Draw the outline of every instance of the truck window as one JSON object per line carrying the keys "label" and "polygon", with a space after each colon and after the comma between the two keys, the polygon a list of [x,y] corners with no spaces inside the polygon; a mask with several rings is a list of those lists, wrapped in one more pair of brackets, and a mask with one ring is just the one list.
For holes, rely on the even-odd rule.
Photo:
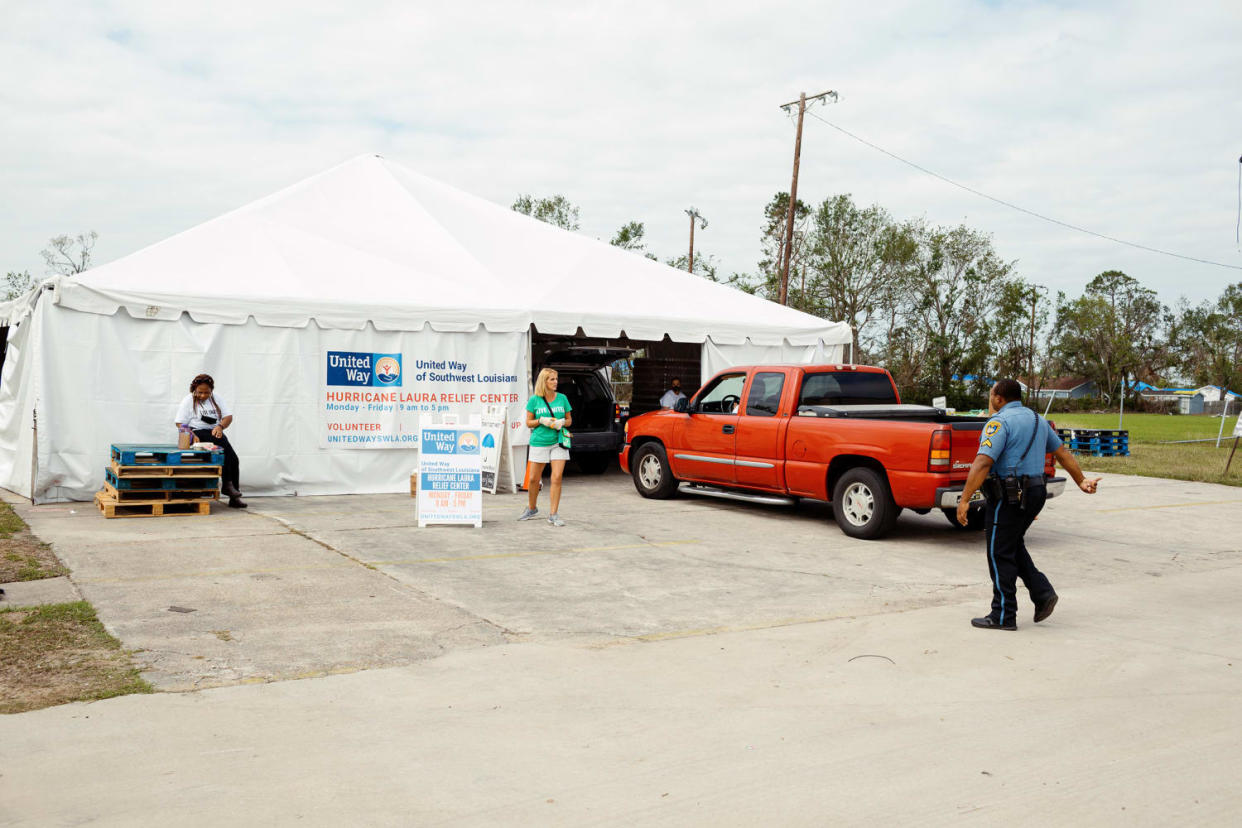
{"label": "truck window", "polygon": [[808,374],[804,377],[799,398],[799,407],[819,405],[826,406],[858,404],[895,404],[897,400],[892,384],[886,374],[866,372],[825,372]]}
{"label": "truck window", "polygon": [[785,376],[783,372],[761,372],[756,374],[752,380],[747,400],[746,415],[751,416],[775,416],[779,407]]}
{"label": "truck window", "polygon": [[700,413],[728,414],[735,413],[740,402],[745,380],[745,373],[726,375],[719,377],[704,389],[696,404],[696,411]]}

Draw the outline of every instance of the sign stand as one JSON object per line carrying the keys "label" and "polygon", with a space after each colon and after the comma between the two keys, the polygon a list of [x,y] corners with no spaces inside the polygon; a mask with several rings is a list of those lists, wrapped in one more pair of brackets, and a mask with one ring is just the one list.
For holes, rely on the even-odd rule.
{"label": "sign stand", "polygon": [[1233,458],[1238,446],[1239,440],[1242,439],[1242,416],[1238,417],[1232,435],[1234,439],[1234,443],[1226,463],[1223,474],[1227,475]]}
{"label": "sign stand", "polygon": [[485,407],[481,420],[481,429],[482,489],[492,494],[502,491],[516,491],[516,482],[514,478],[508,431],[507,405],[490,405]]}
{"label": "sign stand", "polygon": [[481,426],[460,424],[428,425],[419,423],[419,474],[417,498],[418,527],[423,528],[430,524],[465,524],[482,528],[481,465]]}

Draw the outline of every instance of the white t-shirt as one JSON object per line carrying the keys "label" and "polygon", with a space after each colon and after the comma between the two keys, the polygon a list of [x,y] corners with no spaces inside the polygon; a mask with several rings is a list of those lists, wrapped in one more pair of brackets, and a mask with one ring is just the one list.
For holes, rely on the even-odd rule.
{"label": "white t-shirt", "polygon": [[[193,394],[187,394],[179,404],[174,423],[187,424],[194,430],[211,429],[223,418],[231,415],[231,410],[218,392],[214,392],[213,396],[198,404],[196,412]],[[203,419],[204,415],[215,419],[215,423],[209,423]],[[215,405],[211,402],[214,396]]]}
{"label": "white t-shirt", "polygon": [[681,392],[670,389],[662,396],[660,402],[661,408],[671,409],[675,407],[676,403],[679,399],[685,399],[685,394]]}

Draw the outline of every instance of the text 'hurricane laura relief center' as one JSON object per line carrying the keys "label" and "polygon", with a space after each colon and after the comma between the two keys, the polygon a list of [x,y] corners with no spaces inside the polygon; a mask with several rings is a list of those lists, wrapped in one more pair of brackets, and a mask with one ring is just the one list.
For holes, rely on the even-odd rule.
{"label": "text 'hurricane laura relief center'", "polygon": [[[321,447],[347,449],[419,448],[418,431],[423,418],[435,423],[451,412],[464,420],[487,406],[503,406],[511,412],[519,412],[522,398],[518,365],[508,366],[522,357],[511,350],[483,348],[446,349],[467,351],[460,359],[407,358],[402,354],[336,350],[323,351],[324,382],[321,403]],[[497,364],[506,366],[500,369],[490,367]],[[523,425],[515,420],[511,426]]]}

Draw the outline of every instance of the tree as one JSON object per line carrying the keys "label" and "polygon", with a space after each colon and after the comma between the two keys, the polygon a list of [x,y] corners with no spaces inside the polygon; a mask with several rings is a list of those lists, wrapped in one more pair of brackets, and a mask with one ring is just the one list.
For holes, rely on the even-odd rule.
{"label": "tree", "polygon": [[643,251],[645,247],[644,237],[646,232],[643,222],[631,221],[621,227],[610,241],[610,244],[627,250],[638,251]]}
{"label": "tree", "polygon": [[56,236],[49,240],[49,246],[41,252],[49,274],[58,274],[64,276],[73,276],[90,268],[92,251],[98,238],[98,233],[93,230],[70,239],[68,235]]}
{"label": "tree", "polygon": [[[714,282],[721,281],[717,276],[719,264],[715,256],[702,252],[695,252],[695,268],[694,275],[700,276]],[[674,258],[668,259],[665,263],[670,266],[682,270],[689,271],[689,258],[687,253]]]}
{"label": "tree", "polygon": [[1015,278],[1005,282],[999,290],[996,307],[990,317],[991,374],[999,378],[1025,377],[1028,384],[1037,389],[1041,387],[1048,362],[1041,357],[1042,332],[1046,327],[1049,316],[1049,305],[1046,288]]}
{"label": "tree", "polygon": [[534,199],[530,194],[520,194],[511,206],[513,210],[569,231],[577,231],[579,227],[579,209],[560,194],[547,198]]}
{"label": "tree", "polygon": [[903,334],[910,347],[917,348],[921,336],[924,367],[922,378],[941,390],[949,389],[955,373],[983,373],[989,353],[989,317],[1012,270],[1012,264],[1003,262],[995,252],[990,237],[962,225],[951,229],[940,228],[922,232],[918,260],[913,267],[904,301],[906,321]]}
{"label": "tree", "polygon": [[[789,211],[789,193],[779,191],[764,208],[764,221],[761,232],[761,259],[759,263],[759,282],[755,289],[775,301],[780,293],[780,274],[786,223]],[[796,272],[803,271],[806,245],[807,226],[811,212],[809,206],[799,199],[795,205],[794,218],[794,234],[791,253],[790,279],[792,284]]]}
{"label": "tree", "polygon": [[1227,287],[1216,303],[1204,302],[1197,306],[1184,308],[1178,315],[1170,339],[1171,349],[1180,369],[1198,385],[1215,384],[1224,389],[1238,391],[1242,390],[1242,281]]}
{"label": "tree", "polygon": [[1094,380],[1107,398],[1144,369],[1151,371],[1162,348],[1158,330],[1165,310],[1154,292],[1120,271],[1107,271],[1098,275],[1086,286],[1083,296],[1069,302],[1059,295],[1056,315],[1056,354],[1062,364],[1071,371]]}
{"label": "tree", "polygon": [[28,272],[17,272],[11,271],[6,274],[3,283],[0,283],[0,288],[3,292],[3,297],[0,297],[0,301],[8,301],[23,295],[34,287],[35,281]]}
{"label": "tree", "polygon": [[[859,355],[870,320],[894,306],[897,296],[908,280],[918,256],[918,244],[914,225],[896,225],[887,211],[877,205],[862,209],[855,205],[847,193],[827,199],[814,211],[808,257],[809,285],[798,284],[802,310],[834,320],[847,322],[853,330],[852,354]],[[791,295],[796,285],[791,274]]]}

